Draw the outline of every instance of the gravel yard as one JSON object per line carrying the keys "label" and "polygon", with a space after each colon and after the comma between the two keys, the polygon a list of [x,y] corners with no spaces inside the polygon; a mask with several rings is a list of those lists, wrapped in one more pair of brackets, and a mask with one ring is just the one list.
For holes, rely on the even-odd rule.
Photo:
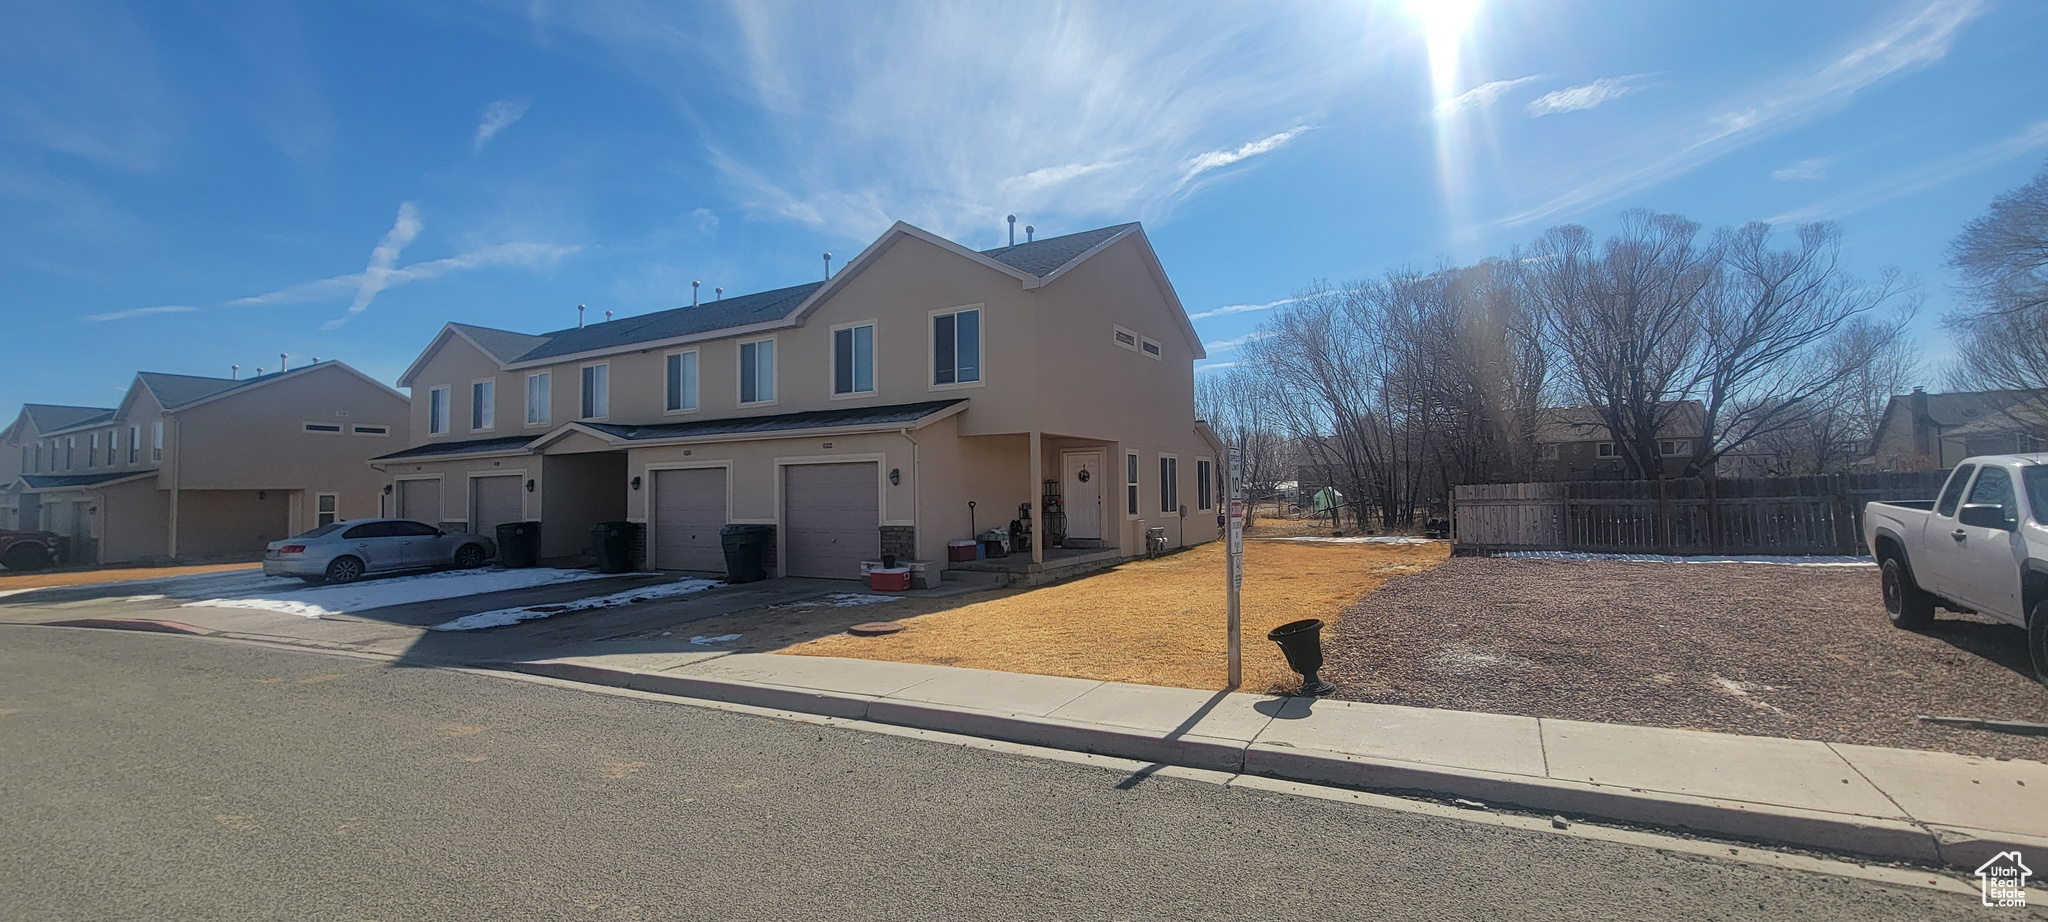
{"label": "gravel yard", "polygon": [[1924,724],[1919,714],[2048,722],[2048,689],[2031,678],[2020,629],[1946,611],[1927,634],[1896,630],[1885,620],[1875,567],[1847,567],[1452,558],[1435,569],[1398,576],[1355,604],[1329,632],[1326,675],[1341,685],[1336,697],[1381,703],[1926,749],[2048,762],[2048,739]]}

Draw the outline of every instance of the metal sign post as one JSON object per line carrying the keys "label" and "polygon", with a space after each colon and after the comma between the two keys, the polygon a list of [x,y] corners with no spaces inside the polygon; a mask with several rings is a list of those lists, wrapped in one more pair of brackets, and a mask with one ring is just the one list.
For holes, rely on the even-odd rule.
{"label": "metal sign post", "polygon": [[1242,457],[1240,448],[1233,447],[1228,450],[1227,517],[1226,545],[1227,549],[1227,685],[1234,690],[1241,685],[1241,622],[1240,595],[1243,576],[1243,537],[1246,509],[1242,496]]}

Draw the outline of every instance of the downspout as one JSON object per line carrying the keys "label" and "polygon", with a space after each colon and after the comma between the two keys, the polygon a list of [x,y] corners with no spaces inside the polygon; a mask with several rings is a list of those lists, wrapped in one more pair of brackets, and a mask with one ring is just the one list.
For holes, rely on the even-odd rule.
{"label": "downspout", "polygon": [[179,511],[179,499],[182,470],[180,430],[172,416],[167,412],[162,417],[169,431],[168,446],[171,474],[168,523],[167,556],[174,561],[178,557]]}
{"label": "downspout", "polygon": [[921,511],[921,492],[920,443],[910,435],[908,427],[900,428],[898,434],[911,443],[912,447],[913,512],[914,534],[913,556],[923,560],[921,552],[925,539],[922,526]]}

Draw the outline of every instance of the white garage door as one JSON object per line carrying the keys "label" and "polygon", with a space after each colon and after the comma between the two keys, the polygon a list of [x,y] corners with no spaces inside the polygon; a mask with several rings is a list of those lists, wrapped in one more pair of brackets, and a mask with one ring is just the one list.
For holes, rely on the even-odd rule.
{"label": "white garage door", "polygon": [[523,521],[522,496],[523,477],[519,475],[496,475],[487,477],[477,477],[470,480],[472,494],[471,517],[471,529],[473,533],[488,536],[495,536],[496,526],[506,523]]}
{"label": "white garage door", "polygon": [[724,572],[725,566],[720,531],[726,523],[726,471],[718,468],[655,471],[654,519],[655,523],[654,568],[661,569]]}
{"label": "white garage door", "polygon": [[398,483],[398,506],[397,517],[410,519],[424,523],[438,526],[441,519],[440,480],[405,480]]}
{"label": "white garage door", "polygon": [[784,571],[788,576],[859,579],[861,561],[879,558],[879,497],[876,465],[872,463],[849,464],[810,464],[786,466],[783,517],[785,562]]}

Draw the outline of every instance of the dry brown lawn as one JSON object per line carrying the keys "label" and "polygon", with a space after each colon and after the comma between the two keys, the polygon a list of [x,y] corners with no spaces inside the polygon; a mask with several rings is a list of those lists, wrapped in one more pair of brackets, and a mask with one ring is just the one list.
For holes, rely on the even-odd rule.
{"label": "dry brown lawn", "polygon": [[48,572],[37,571],[17,573],[0,569],[0,591],[95,584],[99,583],[160,578],[207,573],[260,568],[262,564],[258,562],[181,566],[111,568]]}
{"label": "dry brown lawn", "polygon": [[[777,650],[782,653],[874,659],[1202,689],[1225,688],[1225,560],[1223,543],[1213,542],[1169,557],[1127,563],[1113,570],[1044,587],[942,601],[950,606],[913,616],[911,606],[871,606],[872,617],[902,620],[905,631],[874,638],[840,634],[815,638]],[[1312,617],[1334,623],[1345,610],[1392,576],[1432,569],[1447,558],[1448,542],[1413,545],[1345,544],[1256,539],[1247,541],[1243,598],[1244,690],[1278,690],[1298,682],[1265,632],[1285,622]]]}

